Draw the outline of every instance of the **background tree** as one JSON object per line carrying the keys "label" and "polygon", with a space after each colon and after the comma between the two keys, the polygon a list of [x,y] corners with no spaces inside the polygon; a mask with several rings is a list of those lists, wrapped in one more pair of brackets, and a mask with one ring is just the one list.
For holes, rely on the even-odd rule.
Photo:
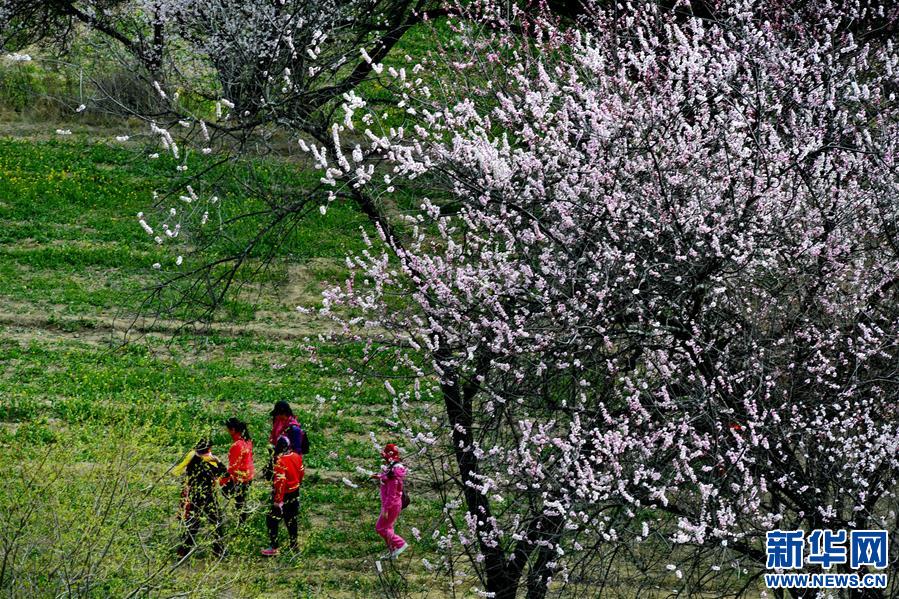
{"label": "background tree", "polygon": [[[327,195],[317,178],[297,179],[295,186],[272,189],[269,175],[255,159],[268,154],[290,157],[298,153],[297,138],[327,141],[334,112],[346,100],[342,97],[372,79],[372,65],[382,61],[412,26],[444,12],[427,0],[274,0],[191,2],[168,0],[117,2],[76,1],[40,2],[1,0],[0,25],[3,46],[14,50],[43,40],[67,45],[78,30],[87,30],[93,42],[104,47],[103,56],[119,62],[122,71],[137,79],[126,94],[103,75],[94,78],[93,90],[82,104],[144,120],[151,143],[161,143],[176,162],[172,187],[160,191],[159,203],[169,212],[168,200],[185,199],[170,230],[157,230],[159,241],[175,237],[188,224],[205,223],[210,211],[189,206],[221,195],[220,174],[240,171],[248,195],[260,201],[228,207],[228,213],[218,220],[220,234],[205,237],[198,226],[191,240],[196,259],[174,277],[163,277],[146,306],[148,315],[206,319],[222,305],[240,270],[266,264],[300,221],[320,207]],[[350,197],[371,220],[378,220],[378,211],[369,198],[357,193]],[[202,167],[188,166],[194,156],[213,154]],[[396,102],[390,97],[380,98],[385,107]],[[376,86],[368,92],[377,96]]]}
{"label": "background tree", "polygon": [[63,0],[38,1],[32,0],[3,0],[0,4],[0,47],[10,50],[19,50],[34,44],[42,43],[64,53],[70,46],[78,33],[79,27],[99,34],[124,50],[136,65],[157,76],[161,76],[162,61],[168,40],[166,34],[165,17],[169,3],[163,2],[136,3],[130,0],[91,1]]}

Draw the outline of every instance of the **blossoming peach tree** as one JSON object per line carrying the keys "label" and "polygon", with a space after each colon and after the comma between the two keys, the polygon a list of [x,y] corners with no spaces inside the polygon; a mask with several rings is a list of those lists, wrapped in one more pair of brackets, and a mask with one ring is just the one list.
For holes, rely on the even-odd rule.
{"label": "blossoming peach tree", "polygon": [[[64,54],[79,35],[93,34],[89,42],[106,52],[120,52],[130,59],[128,66],[155,80],[177,80],[179,84],[197,87],[200,81],[191,66],[217,69],[206,81],[218,79],[228,99],[250,104],[261,99],[268,72],[282,76],[285,68],[294,70],[294,77],[282,77],[276,84],[296,92],[298,84],[317,82],[328,77],[335,86],[351,82],[336,78],[332,63],[312,64],[322,54],[355,68],[361,61],[341,50],[341,42],[354,51],[362,45],[377,53],[386,52],[420,17],[427,4],[413,0],[214,0],[202,2],[183,0],[0,0],[0,49],[16,51],[34,44],[50,45]],[[362,73],[347,70],[357,77]]]}
{"label": "blossoming peach tree", "polygon": [[[499,23],[507,16],[487,8],[458,27],[469,46],[447,64],[452,82],[423,82],[417,68],[390,74],[406,100],[407,126],[377,131],[361,100],[347,104],[344,123],[334,124],[334,146],[312,150],[334,186],[359,186],[379,194],[414,178],[435,190],[391,228],[350,261],[353,278],[327,292],[325,309],[353,332],[360,326],[388,333],[370,342],[365,372],[379,371],[396,391],[397,422],[412,446],[450,466],[453,488],[438,541],[446,552],[467,556],[489,595],[512,598],[521,584],[533,598],[569,584],[611,585],[629,575],[622,563],[653,571],[648,554],[663,567],[652,582],[685,590],[716,589],[726,594],[757,593],[767,531],[778,528],[887,529],[895,536],[899,435],[899,240],[897,54],[895,46],[854,35],[840,25],[879,6],[822,5],[817,24],[743,1],[721,6],[709,20],[684,16],[649,3],[599,7],[574,28],[519,16],[531,39],[476,29],[478,19]],[[429,382],[435,380],[442,410],[431,418],[401,418]],[[396,297],[408,297],[415,309],[398,311]],[[338,305],[363,315],[346,322]],[[341,141],[352,137],[364,140],[350,152]]]}
{"label": "blossoming peach tree", "polygon": [[[551,592],[632,593],[642,585],[734,595],[758,593],[766,531],[778,528],[887,529],[895,536],[899,437],[899,175],[897,171],[899,54],[891,39],[849,26],[861,22],[896,23],[889,4],[823,1],[799,10],[739,0],[692,14],[689,6],[636,3],[590,5],[575,25],[486,3],[461,7],[450,21],[458,42],[416,65],[387,68],[363,49],[359,55],[398,101],[390,115],[349,89],[327,134],[300,141],[322,173],[322,205],[342,194],[368,199],[375,232],[364,252],[347,258],[351,279],[326,291],[322,311],[367,345],[365,359],[353,369],[358,377],[382,376],[396,408],[393,423],[432,470],[446,520],[432,532],[454,581],[473,571],[490,597],[514,597],[521,586],[535,599]],[[390,211],[388,201],[399,185],[421,193],[414,206]],[[851,592],[857,596],[899,594],[895,587]]]}

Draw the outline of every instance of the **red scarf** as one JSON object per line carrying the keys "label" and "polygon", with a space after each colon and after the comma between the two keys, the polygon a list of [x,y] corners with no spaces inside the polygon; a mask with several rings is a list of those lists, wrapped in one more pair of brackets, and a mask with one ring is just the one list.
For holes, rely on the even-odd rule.
{"label": "red scarf", "polygon": [[287,417],[279,416],[274,419],[270,439],[270,443],[275,446],[277,440],[283,433],[286,429],[293,425],[299,427],[299,424],[297,420],[294,416]]}

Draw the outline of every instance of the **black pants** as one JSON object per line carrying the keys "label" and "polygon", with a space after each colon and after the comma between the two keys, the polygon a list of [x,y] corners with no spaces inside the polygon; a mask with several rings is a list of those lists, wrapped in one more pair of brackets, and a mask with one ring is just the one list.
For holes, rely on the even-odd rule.
{"label": "black pants", "polygon": [[297,548],[297,519],[299,508],[299,490],[285,494],[284,498],[283,507],[279,514],[273,506],[271,513],[267,517],[267,524],[270,541],[270,545],[273,549],[278,546],[277,540],[279,529],[279,522],[283,519],[288,532],[290,542],[290,546],[293,550]]}
{"label": "black pants", "polygon": [[212,528],[213,540],[213,551],[218,555],[222,555],[224,548],[221,526],[221,514],[217,501],[213,500],[201,500],[192,504],[190,510],[184,523],[185,527],[182,543],[179,553],[185,554],[196,545],[199,538],[199,534],[204,524],[208,524]]}
{"label": "black pants", "polygon": [[246,506],[247,497],[249,490],[250,482],[243,483],[235,482],[232,480],[222,487],[222,492],[225,497],[229,498],[233,497],[238,514],[238,518],[239,524],[243,524],[248,516],[248,512]]}

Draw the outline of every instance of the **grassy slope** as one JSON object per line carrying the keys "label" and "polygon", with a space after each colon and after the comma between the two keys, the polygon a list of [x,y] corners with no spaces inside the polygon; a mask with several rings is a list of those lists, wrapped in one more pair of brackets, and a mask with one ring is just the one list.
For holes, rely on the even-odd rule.
{"label": "grassy slope", "polygon": [[[0,473],[0,509],[7,534],[24,516],[24,539],[9,553],[25,594],[42,594],[68,571],[69,578],[83,581],[91,571],[94,596],[124,595],[146,579],[170,592],[195,592],[199,596],[294,596],[301,590],[315,596],[370,595],[379,584],[373,560],[383,549],[373,529],[378,509],[377,489],[361,481],[355,466],[375,467],[376,456],[367,437],[371,429],[385,441],[389,405],[381,389],[373,387],[333,397],[333,384],[342,374],[337,358],[354,353],[354,347],[318,347],[321,364],[312,363],[298,340],[285,338],[284,331],[315,332],[316,322],[302,322],[287,301],[317,294],[322,276],[338,276],[343,252],[357,246],[359,218],[346,206],[330,210],[326,222],[315,220],[299,232],[293,249],[300,261],[279,283],[282,294],[265,294],[240,312],[246,326],[199,339],[182,338],[169,345],[163,335],[151,335],[124,350],[113,347],[118,317],[136,307],[150,276],[148,266],[163,257],[137,226],[133,214],[148,207],[149,195],[163,175],[125,150],[71,138],[65,142],[0,139]],[[313,443],[301,514],[301,554],[268,562],[256,556],[264,543],[265,483],[256,483],[251,500],[259,508],[245,529],[237,531],[231,518],[227,527],[229,554],[222,566],[205,553],[176,568],[172,553],[179,533],[176,518],[180,481],[164,473],[203,432],[213,430],[216,453],[226,454],[229,439],[218,423],[232,413],[246,417],[257,440],[256,462],[260,470],[265,457],[266,413],[274,399],[290,398],[309,428]],[[422,541],[402,559],[410,590],[424,590],[422,559],[434,549]],[[427,530],[436,508],[419,500],[401,520],[400,533],[407,535],[412,524]],[[57,570],[69,552],[86,556],[78,541],[96,537],[94,557]],[[25,487],[30,475],[37,473],[37,489]],[[111,548],[106,559],[97,559],[108,539]],[[344,485],[343,476],[358,481],[358,490]],[[97,496],[123,501],[98,504]],[[106,490],[116,480],[125,487]]]}

